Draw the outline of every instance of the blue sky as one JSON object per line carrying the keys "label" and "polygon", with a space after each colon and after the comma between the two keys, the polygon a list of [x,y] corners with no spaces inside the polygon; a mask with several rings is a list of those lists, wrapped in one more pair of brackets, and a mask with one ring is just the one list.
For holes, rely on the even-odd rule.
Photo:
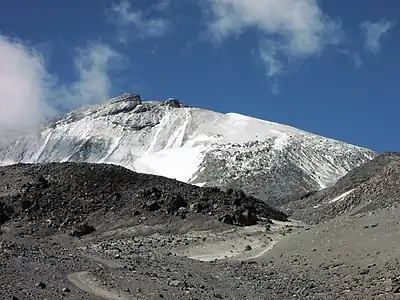
{"label": "blue sky", "polygon": [[15,126],[23,124],[31,126],[44,117],[89,104],[100,102],[124,92],[139,93],[144,99],[159,100],[175,97],[190,105],[222,112],[236,112],[297,127],[315,133],[379,151],[400,151],[400,100],[399,70],[400,64],[400,26],[398,22],[400,3],[396,0],[379,1],[375,0],[334,1],[322,0],[130,0],[116,1],[96,0],[44,1],[2,0],[0,12],[0,125]]}

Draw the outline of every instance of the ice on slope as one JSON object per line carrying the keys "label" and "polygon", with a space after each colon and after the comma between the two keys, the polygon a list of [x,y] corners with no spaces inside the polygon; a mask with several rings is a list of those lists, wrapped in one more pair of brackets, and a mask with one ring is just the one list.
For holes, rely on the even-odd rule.
{"label": "ice on slope", "polygon": [[275,137],[276,138],[281,138],[291,134],[298,134],[303,132],[295,128],[288,126],[266,121],[234,113],[223,114],[205,110],[195,109],[192,110],[193,120],[197,129],[193,132],[195,135],[200,134],[207,134],[214,137],[214,141],[221,144],[234,143],[244,143],[252,141],[261,141]]}
{"label": "ice on slope", "polygon": [[175,148],[167,149],[151,154],[146,154],[136,160],[133,166],[135,170],[139,172],[153,174],[172,178],[180,181],[187,182],[191,179],[192,175],[197,171],[203,158],[202,151],[206,148],[202,147],[189,148],[185,146],[181,148]]}
{"label": "ice on slope", "polygon": [[[191,179],[194,173],[198,170],[201,163],[207,150],[213,148],[213,144],[224,144],[243,143],[251,141],[262,140],[277,136],[278,149],[282,149],[284,141],[288,138],[287,133],[293,133],[298,132],[296,129],[232,113],[222,114],[196,109],[181,109],[179,110],[172,110],[166,113],[160,122],[154,129],[155,131],[145,155],[138,158],[133,164],[134,169],[139,172],[155,174],[164,176],[187,182]],[[165,139],[165,135],[168,137],[163,148],[160,150],[160,139]]]}

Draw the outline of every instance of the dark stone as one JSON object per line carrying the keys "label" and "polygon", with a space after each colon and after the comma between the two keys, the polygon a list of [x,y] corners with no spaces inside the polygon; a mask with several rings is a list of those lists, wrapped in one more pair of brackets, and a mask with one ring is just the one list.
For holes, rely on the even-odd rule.
{"label": "dark stone", "polygon": [[152,211],[156,211],[160,209],[161,207],[157,201],[148,201],[146,204],[146,206],[148,210],[154,212]]}
{"label": "dark stone", "polygon": [[189,205],[188,204],[184,198],[181,195],[177,194],[176,194],[173,199],[172,201],[171,199],[168,210],[171,213],[177,211],[181,208],[185,208]]}
{"label": "dark stone", "polygon": [[180,217],[181,219],[185,219],[188,212],[188,210],[184,207],[180,207],[176,213],[176,215]]}
{"label": "dark stone", "polygon": [[62,292],[66,293],[70,292],[70,289],[66,287],[67,288],[63,288],[62,291]]}
{"label": "dark stone", "polygon": [[143,196],[148,197],[153,197],[157,199],[160,199],[162,195],[161,189],[160,191],[157,187],[151,187],[153,188],[145,189],[143,192]]}
{"label": "dark stone", "polygon": [[46,288],[46,284],[44,282],[40,282],[38,283],[34,286],[41,288],[41,289],[45,289]]}
{"label": "dark stone", "polygon": [[112,200],[114,201],[118,201],[121,200],[122,196],[120,193],[116,193],[112,196]]}
{"label": "dark stone", "polygon": [[0,225],[1,225],[11,220],[11,217],[13,213],[13,209],[12,208],[7,206],[0,202]]}
{"label": "dark stone", "polygon": [[246,197],[245,193],[241,190],[237,190],[235,193],[237,198],[240,199],[246,199]]}
{"label": "dark stone", "polygon": [[369,273],[369,270],[368,269],[364,269],[360,271],[361,276],[362,275],[365,275]]}
{"label": "dark stone", "polygon": [[247,251],[251,251],[252,249],[252,247],[250,245],[246,245],[244,250]]}
{"label": "dark stone", "polygon": [[167,99],[169,100],[164,101],[164,104],[167,106],[171,107],[180,108],[181,106],[181,104],[179,100],[172,98]]}
{"label": "dark stone", "polygon": [[170,281],[169,285],[174,287],[178,287],[182,285],[182,284],[183,283],[178,280],[173,280],[171,281]]}
{"label": "dark stone", "polygon": [[253,209],[255,205],[255,203],[254,199],[250,199],[246,201],[243,204],[243,208],[248,209]]}
{"label": "dark stone", "polygon": [[245,210],[245,211],[241,213],[238,215],[236,220],[239,225],[245,226],[249,226],[256,225],[257,223],[257,218],[253,212],[249,210]]}
{"label": "dark stone", "polygon": [[194,203],[190,205],[190,209],[191,211],[199,213],[202,212],[203,208],[204,208],[202,204],[198,202],[197,202],[195,203]]}
{"label": "dark stone", "polygon": [[25,210],[33,206],[34,204],[34,202],[27,199],[23,199],[21,202],[21,209],[24,210]]}
{"label": "dark stone", "polygon": [[82,237],[82,236],[90,234],[96,231],[94,227],[85,222],[86,223],[79,224],[73,231],[71,235],[77,237]]}
{"label": "dark stone", "polygon": [[235,190],[235,194],[234,205],[239,206],[243,204],[247,197],[246,197],[245,193],[241,190],[237,190],[236,192]]}
{"label": "dark stone", "polygon": [[227,214],[219,218],[219,222],[220,221],[226,224],[233,225],[233,219],[231,215]]}
{"label": "dark stone", "polygon": [[50,186],[50,182],[49,184],[48,180],[45,179],[44,176],[40,175],[42,176],[39,176],[38,181],[38,187],[45,189],[49,187]]}
{"label": "dark stone", "polygon": [[11,219],[10,216],[8,216],[4,210],[0,207],[0,225],[1,225],[7,222]]}

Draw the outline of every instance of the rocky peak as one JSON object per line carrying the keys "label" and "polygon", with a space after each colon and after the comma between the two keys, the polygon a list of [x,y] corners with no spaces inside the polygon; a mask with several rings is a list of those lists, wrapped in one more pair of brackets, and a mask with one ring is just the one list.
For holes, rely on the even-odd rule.
{"label": "rocky peak", "polygon": [[181,106],[181,105],[180,101],[174,98],[169,98],[168,100],[164,101],[164,104],[167,106],[171,107],[180,108]]}
{"label": "rocky peak", "polygon": [[142,101],[140,95],[131,93],[123,93],[123,94],[113,99],[116,99],[111,103],[121,102],[133,102],[137,105],[143,104],[142,103]]}

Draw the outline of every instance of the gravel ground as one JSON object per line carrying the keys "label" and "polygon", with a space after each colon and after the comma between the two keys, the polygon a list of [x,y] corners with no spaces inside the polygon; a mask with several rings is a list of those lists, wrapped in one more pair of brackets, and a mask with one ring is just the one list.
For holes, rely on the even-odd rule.
{"label": "gravel ground", "polygon": [[[344,214],[315,225],[289,220],[282,214],[238,192],[198,188],[160,177],[137,174],[115,166],[94,166],[87,164],[52,164],[44,166],[20,165],[1,169],[0,189],[2,208],[2,218],[0,248],[0,299],[250,299],[400,299],[400,209],[392,202],[362,211],[356,206]],[[256,215],[257,223],[250,226],[232,225],[220,216],[233,215],[249,210]],[[177,191],[188,204],[188,211],[170,211]],[[190,205],[201,202],[199,197],[207,197],[211,205],[198,211],[190,210]],[[154,211],[148,201],[158,201],[160,208]],[[161,196],[153,195],[159,193],[151,187],[161,190]],[[22,205],[27,198],[32,205]],[[88,204],[83,199],[94,199]],[[113,199],[115,192],[121,195]],[[391,170],[397,166],[389,165]]]}

